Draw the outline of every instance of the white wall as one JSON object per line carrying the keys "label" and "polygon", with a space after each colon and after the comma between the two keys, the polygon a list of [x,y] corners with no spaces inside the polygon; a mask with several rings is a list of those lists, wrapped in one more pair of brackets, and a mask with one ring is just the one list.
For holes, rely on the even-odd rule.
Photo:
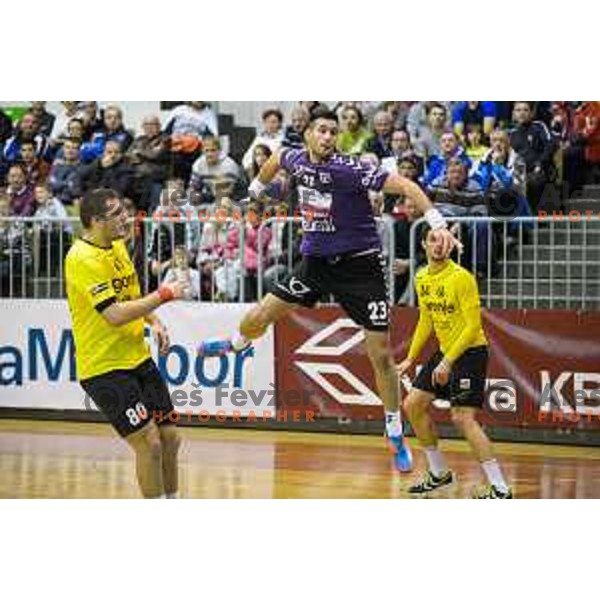
{"label": "white wall", "polygon": [[297,103],[297,101],[218,101],[218,108],[221,113],[231,114],[234,116],[236,125],[254,127],[258,127],[261,122],[261,116],[264,110],[268,108],[279,108],[283,113],[287,121],[293,108]]}

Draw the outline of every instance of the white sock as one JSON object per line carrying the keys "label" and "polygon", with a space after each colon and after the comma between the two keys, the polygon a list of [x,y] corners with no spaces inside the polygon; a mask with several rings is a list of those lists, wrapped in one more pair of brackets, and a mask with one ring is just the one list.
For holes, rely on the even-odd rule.
{"label": "white sock", "polygon": [[176,492],[172,493],[167,493],[165,497],[167,498],[165,499],[178,499],[178,493]]}
{"label": "white sock", "polygon": [[234,351],[238,352],[244,350],[250,343],[250,341],[239,333],[235,334],[231,341]]}
{"label": "white sock", "polygon": [[495,458],[494,459],[481,463],[482,468],[490,484],[502,492],[507,492],[509,488],[504,478],[499,464]]}
{"label": "white sock", "polygon": [[427,460],[429,467],[430,472],[437,477],[442,475],[448,472],[448,467],[446,461],[444,457],[437,447],[425,447],[424,450]]}
{"label": "white sock", "polygon": [[385,413],[386,431],[388,436],[393,437],[403,436],[402,423],[401,416],[399,411],[386,411]]}

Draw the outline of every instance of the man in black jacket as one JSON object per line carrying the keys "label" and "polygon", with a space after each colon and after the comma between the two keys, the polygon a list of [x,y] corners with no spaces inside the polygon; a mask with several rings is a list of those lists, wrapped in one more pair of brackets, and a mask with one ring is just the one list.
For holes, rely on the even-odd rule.
{"label": "man in black jacket", "polygon": [[529,102],[519,101],[514,104],[513,115],[513,122],[514,126],[509,133],[512,148],[522,157],[525,162],[527,171],[527,197],[533,211],[536,212],[546,186],[551,179],[554,155],[556,148],[554,140],[547,126],[541,121],[533,120],[534,114],[532,106]]}
{"label": "man in black jacket", "polygon": [[55,116],[52,114],[46,111],[46,101],[32,101],[29,112],[35,116],[38,124],[38,132],[45,136],[47,139],[51,135],[55,120]]}
{"label": "man in black jacket", "polygon": [[131,167],[125,162],[118,142],[109,140],[106,144],[102,157],[96,160],[81,169],[81,180],[84,193],[92,189],[105,188],[117,190],[122,196],[135,199],[135,192],[132,188],[133,178],[133,172]]}
{"label": "man in black jacket", "polygon": [[10,137],[11,137],[13,129],[13,125],[11,120],[5,112],[0,108],[0,145]]}

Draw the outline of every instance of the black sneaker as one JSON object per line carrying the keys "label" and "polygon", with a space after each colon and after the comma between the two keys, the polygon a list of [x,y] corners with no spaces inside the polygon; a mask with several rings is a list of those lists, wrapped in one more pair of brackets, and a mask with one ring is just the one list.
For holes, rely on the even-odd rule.
{"label": "black sneaker", "polygon": [[502,491],[492,485],[490,485],[479,491],[475,493],[473,497],[475,499],[513,499],[513,493],[511,487],[506,491]]}
{"label": "black sneaker", "polygon": [[450,485],[454,482],[454,477],[452,471],[447,471],[447,472],[439,476],[434,475],[433,473],[429,472],[424,476],[423,480],[415,484],[408,489],[409,494],[423,494],[431,492]]}

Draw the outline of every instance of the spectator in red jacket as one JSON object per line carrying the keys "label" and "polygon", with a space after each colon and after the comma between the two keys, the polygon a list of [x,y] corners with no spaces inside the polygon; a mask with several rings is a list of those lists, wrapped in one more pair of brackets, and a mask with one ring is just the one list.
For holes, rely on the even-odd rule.
{"label": "spectator in red jacket", "polygon": [[575,117],[574,128],[576,135],[580,135],[584,142],[584,157],[586,162],[591,165],[595,165],[600,164],[600,102],[595,101],[585,102],[576,110]]}
{"label": "spectator in red jacket", "polygon": [[34,186],[39,183],[44,183],[48,176],[50,169],[50,165],[42,159],[36,156],[36,151],[34,141],[24,141],[21,143],[20,154],[20,163],[23,168],[28,183]]}
{"label": "spectator in red jacket", "polygon": [[[600,102],[583,102],[573,111],[570,128],[561,140],[563,167],[563,178],[569,185],[568,193],[572,194],[588,181],[594,165],[600,164]],[[558,104],[569,104],[567,103],[554,103]]]}

